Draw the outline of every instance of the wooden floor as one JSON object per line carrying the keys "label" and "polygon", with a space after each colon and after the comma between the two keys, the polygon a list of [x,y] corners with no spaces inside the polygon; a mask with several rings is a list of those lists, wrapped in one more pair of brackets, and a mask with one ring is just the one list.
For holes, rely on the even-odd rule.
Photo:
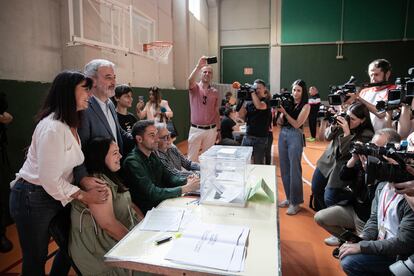
{"label": "wooden floor", "polygon": [[[279,209],[280,219],[279,223],[280,231],[282,266],[282,274],[285,276],[312,275],[329,276],[344,275],[337,260],[333,258],[331,253],[334,248],[326,246],[323,242],[323,239],[329,236],[327,232],[317,226],[313,219],[314,212],[308,207],[310,191],[310,183],[316,162],[326,147],[327,143],[318,142],[308,143],[304,151],[302,162],[304,183],[304,192],[305,202],[301,211],[295,216],[287,216],[285,213],[286,209]],[[21,270],[21,257],[15,225],[10,225],[7,230],[7,236],[13,242],[14,246],[13,250],[6,254],[0,253],[0,275],[18,275]],[[273,156],[274,164],[279,168],[278,159],[277,144],[278,130],[275,130],[273,148]],[[284,192],[279,169],[277,170],[277,176],[279,200],[285,199]],[[187,143],[183,142],[178,145],[185,154],[187,150]],[[56,250],[55,242],[51,242],[49,246],[49,252]],[[49,269],[52,261],[48,260],[47,269]],[[71,275],[75,275],[72,270]]]}

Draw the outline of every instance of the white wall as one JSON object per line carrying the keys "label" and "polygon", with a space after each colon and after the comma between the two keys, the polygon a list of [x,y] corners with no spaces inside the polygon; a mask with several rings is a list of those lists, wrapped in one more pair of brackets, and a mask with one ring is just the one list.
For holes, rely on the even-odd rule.
{"label": "white wall", "polygon": [[34,1],[26,0],[15,0],[11,1],[2,1],[0,11],[0,77],[1,79],[22,80],[31,80],[45,82],[51,81],[56,74],[62,67],[62,51],[60,21],[60,1],[56,0],[38,0]]}
{"label": "white wall", "polygon": [[270,42],[270,21],[269,17],[270,5],[270,0],[257,0],[253,1],[247,0],[222,0],[220,3],[220,46],[246,45],[269,44]]}
{"label": "white wall", "polygon": [[[83,69],[84,64],[94,58],[106,58],[114,62],[117,67],[117,75],[118,83],[129,83],[133,86],[146,87],[156,85],[166,88],[173,87],[173,59],[171,53],[168,65],[160,64],[149,58],[128,54],[118,51],[113,51],[86,46],[67,47],[66,44],[69,40],[68,15],[67,0],[15,0],[3,2],[0,11],[0,32],[1,36],[0,51],[0,78],[4,79],[51,82],[56,74],[64,69]],[[122,3],[133,6],[156,21],[156,40],[173,41],[173,31],[172,0],[121,0]],[[91,32],[97,28],[87,24],[85,33]],[[85,20],[86,24],[91,23]]]}

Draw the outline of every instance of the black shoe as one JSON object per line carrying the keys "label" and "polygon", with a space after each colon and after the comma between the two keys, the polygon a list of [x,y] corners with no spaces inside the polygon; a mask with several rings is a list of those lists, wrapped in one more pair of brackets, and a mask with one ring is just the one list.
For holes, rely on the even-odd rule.
{"label": "black shoe", "polygon": [[13,246],[12,242],[8,239],[7,238],[5,235],[1,235],[0,238],[0,252],[4,253],[8,252],[12,250]]}
{"label": "black shoe", "polygon": [[338,247],[334,249],[332,253],[333,257],[337,259],[339,259],[339,250],[340,252],[339,247]]}

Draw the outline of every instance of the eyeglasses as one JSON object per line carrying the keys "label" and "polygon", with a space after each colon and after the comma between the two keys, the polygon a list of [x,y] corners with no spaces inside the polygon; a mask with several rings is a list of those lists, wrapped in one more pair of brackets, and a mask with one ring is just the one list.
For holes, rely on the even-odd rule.
{"label": "eyeglasses", "polygon": [[202,103],[205,105],[207,101],[207,95],[206,97],[204,94]]}
{"label": "eyeglasses", "polygon": [[167,141],[171,138],[170,134],[165,135],[158,138],[160,139],[158,140]]}

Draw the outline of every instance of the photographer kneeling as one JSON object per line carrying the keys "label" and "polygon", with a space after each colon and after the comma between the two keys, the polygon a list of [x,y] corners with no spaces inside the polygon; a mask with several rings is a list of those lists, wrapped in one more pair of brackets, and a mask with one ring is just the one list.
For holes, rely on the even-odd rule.
{"label": "photographer kneeling", "polygon": [[[348,181],[352,181],[349,187],[352,193],[350,201],[335,205],[317,212],[314,217],[317,224],[333,235],[325,240],[325,244],[332,246],[336,246],[346,241],[340,239],[340,236],[347,230],[352,230],[360,235],[366,222],[369,219],[371,211],[371,204],[375,194],[376,185],[370,183],[366,183],[365,178],[365,168],[366,156],[361,154],[357,149],[354,149],[355,153],[352,153],[352,157],[348,161],[342,168],[339,175],[341,180]],[[377,131],[371,141],[376,147],[382,147],[389,143],[400,143],[400,137],[394,129],[388,128]]]}
{"label": "photographer kneeling", "polygon": [[246,129],[246,134],[243,138],[241,146],[253,146],[253,156],[254,164],[264,164],[265,153],[267,142],[268,130],[271,118],[271,111],[268,98],[266,96],[266,83],[262,80],[258,79],[253,82],[256,88],[254,92],[251,92],[251,96],[252,100],[243,105],[239,111],[239,117],[245,120],[247,128]]}
{"label": "photographer kneeling", "polygon": [[349,184],[349,181],[344,181],[339,178],[339,174],[342,167],[350,159],[350,148],[351,142],[358,141],[365,143],[371,140],[374,133],[372,125],[369,119],[369,112],[366,106],[360,103],[354,103],[348,109],[346,115],[338,115],[330,126],[326,129],[325,134],[326,140],[331,141],[329,145],[317,162],[317,166],[312,177],[312,193],[314,198],[315,208],[317,211],[335,204],[341,201],[349,199],[349,193],[343,189]]}
{"label": "photographer kneeling", "polygon": [[400,259],[412,254],[414,246],[414,213],[409,204],[402,194],[399,193],[394,184],[387,181],[378,184],[372,206],[371,215],[364,228],[361,235],[362,240],[357,243],[345,243],[340,248],[339,257],[341,260],[341,266],[347,275],[356,275],[391,274],[386,272],[391,264],[399,257]]}

